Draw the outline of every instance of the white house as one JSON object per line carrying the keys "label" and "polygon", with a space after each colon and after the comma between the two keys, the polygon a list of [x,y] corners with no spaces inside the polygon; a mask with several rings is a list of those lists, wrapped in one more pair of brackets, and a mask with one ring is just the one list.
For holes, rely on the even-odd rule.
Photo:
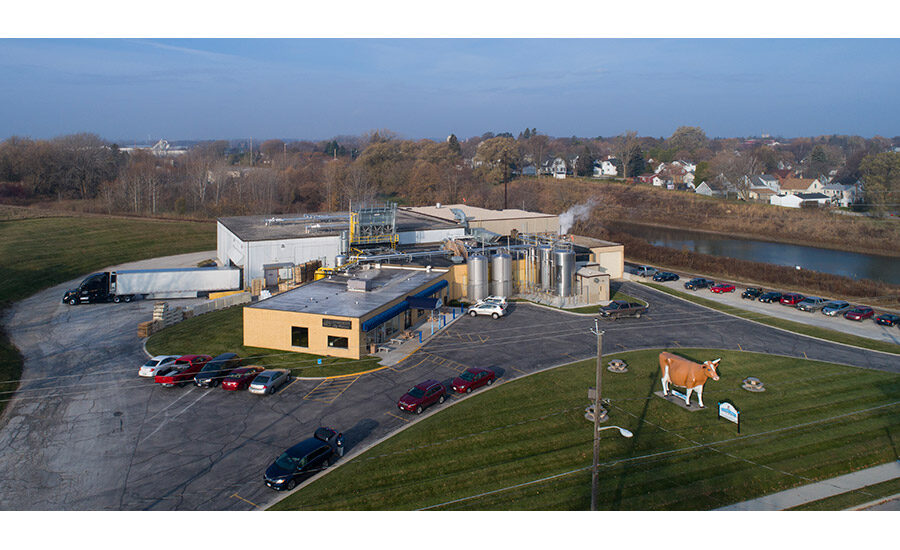
{"label": "white house", "polygon": [[560,157],[556,157],[550,165],[550,170],[553,177],[557,179],[565,179],[567,169],[565,160]]}
{"label": "white house", "polygon": [[780,191],[787,194],[816,193],[822,193],[824,186],[819,179],[803,178],[784,178],[780,183]]}
{"label": "white house", "polygon": [[848,185],[836,183],[831,183],[824,186],[822,194],[828,196],[831,203],[843,207],[847,207],[856,202],[859,195],[859,190],[857,186],[853,185]]}
{"label": "white house", "polygon": [[795,208],[799,208],[805,203],[815,202],[820,206],[826,206],[830,198],[822,193],[784,193],[786,194],[774,195],[770,198],[770,204],[786,207]]}
{"label": "white house", "polygon": [[593,177],[616,176],[618,172],[616,165],[609,160],[605,160],[601,161],[595,161],[593,169]]}

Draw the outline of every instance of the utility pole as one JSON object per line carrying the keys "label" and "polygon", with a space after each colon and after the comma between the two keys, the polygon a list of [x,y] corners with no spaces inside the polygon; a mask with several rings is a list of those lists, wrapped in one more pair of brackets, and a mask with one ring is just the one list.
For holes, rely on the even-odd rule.
{"label": "utility pole", "polygon": [[597,511],[599,475],[599,434],[601,413],[602,365],[602,338],[604,331],[600,330],[598,321],[595,317],[595,327],[590,331],[597,336],[597,349],[596,380],[594,404],[593,448],[592,478],[591,491],[591,511]]}

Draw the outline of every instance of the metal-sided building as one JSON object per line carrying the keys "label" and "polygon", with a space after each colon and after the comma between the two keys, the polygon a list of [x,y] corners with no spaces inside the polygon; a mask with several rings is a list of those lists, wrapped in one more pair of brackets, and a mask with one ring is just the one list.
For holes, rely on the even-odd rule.
{"label": "metal-sided building", "polygon": [[[251,279],[266,278],[267,282],[277,278],[280,270],[282,279],[289,278],[288,271],[292,267],[313,260],[320,260],[323,266],[333,267],[337,256],[343,253],[342,234],[346,234],[350,225],[350,212],[339,212],[326,214],[271,216],[247,216],[219,218],[217,224],[217,254],[220,265],[241,267],[243,271],[242,277],[243,287],[249,287]],[[459,238],[465,235],[465,225],[404,210],[397,210],[395,232],[398,246],[425,243],[440,243],[447,238]]]}
{"label": "metal-sided building", "polygon": [[449,270],[444,269],[370,264],[350,274],[342,274],[315,281],[243,308],[244,345],[272,349],[358,359],[368,353],[370,345],[383,342],[413,325],[421,317],[451,298],[448,280]]}

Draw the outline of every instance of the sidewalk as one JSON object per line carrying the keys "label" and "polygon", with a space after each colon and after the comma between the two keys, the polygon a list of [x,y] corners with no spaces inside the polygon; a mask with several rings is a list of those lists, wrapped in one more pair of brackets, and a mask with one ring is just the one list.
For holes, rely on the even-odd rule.
{"label": "sidewalk", "polygon": [[770,511],[785,510],[803,504],[819,500],[890,480],[900,478],[900,460],[815,483],[759,498],[730,505],[716,510],[731,511]]}
{"label": "sidewalk", "polygon": [[421,332],[421,343],[418,336],[400,343],[389,345],[390,350],[376,353],[375,355],[381,358],[380,365],[385,366],[392,366],[397,364],[426,344],[432,337],[439,334],[457,320],[464,316],[464,311],[459,308],[443,307],[437,319],[443,316],[445,323],[442,327],[439,320],[434,325],[432,334],[432,324],[427,318],[409,329],[413,333]]}

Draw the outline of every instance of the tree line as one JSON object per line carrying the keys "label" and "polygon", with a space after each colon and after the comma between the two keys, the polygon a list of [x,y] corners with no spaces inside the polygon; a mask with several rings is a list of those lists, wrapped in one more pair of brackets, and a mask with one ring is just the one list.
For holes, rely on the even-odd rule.
{"label": "tree line", "polygon": [[198,143],[181,156],[158,156],[147,150],[126,151],[94,134],[77,134],[46,140],[12,137],[0,143],[0,200],[24,203],[53,200],[78,204],[88,210],[156,215],[173,214],[198,217],[346,209],[352,203],[392,200],[414,204],[466,202],[485,205],[493,187],[521,176],[531,166],[537,173],[556,157],[564,159],[573,175],[591,176],[595,161],[612,158],[620,177],[631,178],[652,169],[660,162],[685,159],[697,165],[695,182],[714,181],[718,175],[738,184],[744,175],[768,173],[787,166],[804,177],[825,177],[833,174],[833,180],[845,183],[866,182],[867,201],[892,209],[900,200],[900,153],[893,152],[893,140],[836,135],[780,140],[777,147],[762,139],[708,138],[700,127],[681,126],[669,137],[654,138],[627,132],[616,136],[588,138],[554,138],[529,127],[518,133],[489,133],[460,140],[453,134],[443,141],[403,139],[389,130],[376,130],[361,136],[339,136],[323,142],[270,140],[237,146],[224,140]]}

